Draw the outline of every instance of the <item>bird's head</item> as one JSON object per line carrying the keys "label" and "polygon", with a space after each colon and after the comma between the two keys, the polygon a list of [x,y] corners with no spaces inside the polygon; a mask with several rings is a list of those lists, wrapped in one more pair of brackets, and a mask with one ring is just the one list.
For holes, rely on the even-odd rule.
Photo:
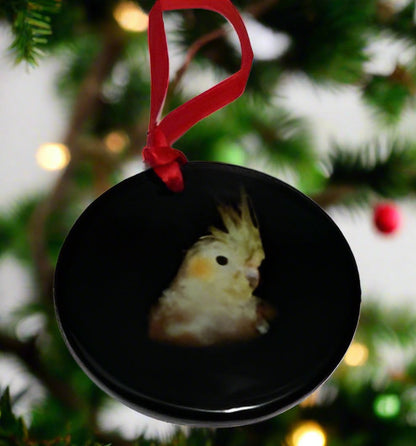
{"label": "bird's head", "polygon": [[207,286],[214,293],[224,292],[238,300],[251,298],[253,290],[258,286],[260,278],[259,267],[265,256],[258,227],[253,220],[248,203],[247,196],[243,194],[240,206],[237,210],[231,207],[221,205],[218,209],[224,225],[225,230],[210,226],[210,234],[202,237],[191,247],[186,256],[182,268],[182,272],[187,278]]}

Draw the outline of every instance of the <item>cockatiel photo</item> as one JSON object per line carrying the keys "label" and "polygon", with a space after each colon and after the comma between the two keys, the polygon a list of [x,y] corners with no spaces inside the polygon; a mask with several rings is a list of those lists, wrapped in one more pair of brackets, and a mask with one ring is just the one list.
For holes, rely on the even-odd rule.
{"label": "cockatiel photo", "polygon": [[265,256],[258,227],[254,223],[249,208],[247,196],[243,193],[238,211],[222,204],[218,208],[225,230],[209,227],[210,234],[202,237],[188,250],[176,276],[168,288],[164,290],[156,305],[151,309],[149,322],[149,337],[153,340],[188,346],[203,346],[245,340],[264,334],[269,330],[268,321],[274,317],[274,308],[252,294],[257,287],[260,279],[259,268]]}

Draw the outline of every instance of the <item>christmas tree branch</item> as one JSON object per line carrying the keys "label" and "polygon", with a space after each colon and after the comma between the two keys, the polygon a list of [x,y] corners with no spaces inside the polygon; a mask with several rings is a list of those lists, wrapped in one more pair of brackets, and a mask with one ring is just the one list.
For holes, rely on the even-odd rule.
{"label": "christmas tree branch", "polygon": [[416,192],[416,150],[413,143],[392,140],[387,144],[382,145],[376,142],[363,148],[359,151],[335,146],[332,150],[330,156],[324,163],[329,174],[324,190],[312,197],[321,206],[326,207],[340,203],[350,198],[357,202],[366,202],[373,197],[381,197],[389,199],[395,199],[408,196]]}
{"label": "christmas tree branch", "polygon": [[63,380],[58,379],[51,375],[47,366],[41,360],[39,351],[36,345],[36,338],[33,338],[29,341],[23,342],[0,331],[0,350],[6,353],[11,353],[23,362],[30,373],[38,379],[51,395],[60,401],[64,406],[76,411],[86,409],[85,401],[77,396],[76,392]]}
{"label": "christmas tree branch", "polygon": [[322,207],[325,208],[338,204],[346,198],[350,196],[356,192],[356,188],[351,185],[330,185],[323,191],[315,195],[312,195],[311,198],[318,204]]}
{"label": "christmas tree branch", "polygon": [[47,250],[47,243],[46,224],[51,214],[60,206],[67,196],[69,187],[72,183],[73,170],[80,160],[80,151],[79,138],[89,117],[96,112],[101,103],[100,98],[102,85],[122,53],[125,43],[125,36],[115,27],[104,36],[103,46],[101,51],[93,62],[80,88],[76,99],[66,135],[63,142],[69,149],[71,156],[71,161],[57,181],[51,192],[47,197],[35,210],[31,218],[30,233],[30,239],[33,258],[40,283],[41,293],[44,298],[49,298],[52,292],[53,274],[54,268],[49,258]]}

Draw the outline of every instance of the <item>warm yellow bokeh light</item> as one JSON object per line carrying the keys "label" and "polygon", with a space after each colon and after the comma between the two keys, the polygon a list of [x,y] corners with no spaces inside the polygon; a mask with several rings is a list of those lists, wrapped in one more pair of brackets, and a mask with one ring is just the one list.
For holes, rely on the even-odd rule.
{"label": "warm yellow bokeh light", "polygon": [[292,433],[290,438],[290,442],[291,446],[326,446],[326,436],[324,431],[321,426],[317,423],[313,421],[309,421],[301,424],[296,427]]}
{"label": "warm yellow bokeh light", "polygon": [[123,151],[126,147],[128,145],[129,139],[127,134],[121,131],[114,131],[112,132],[111,132],[105,137],[104,142],[108,150],[114,153],[119,153]]}
{"label": "warm yellow bokeh light", "polygon": [[115,19],[119,25],[121,27],[127,31],[136,32],[142,32],[146,30],[148,26],[148,15],[135,3],[131,1],[123,1],[117,5],[115,9],[113,14]]}
{"label": "warm yellow bokeh light", "polygon": [[59,170],[65,168],[68,164],[70,160],[70,153],[68,149],[64,144],[56,143],[45,143],[40,146],[36,154],[36,160],[40,167],[47,170]]}
{"label": "warm yellow bokeh light", "polygon": [[367,347],[365,345],[358,342],[353,342],[349,348],[345,356],[344,360],[347,365],[353,367],[362,366],[367,361],[369,352]]}
{"label": "warm yellow bokeh light", "polygon": [[300,406],[303,407],[312,407],[316,405],[318,400],[319,392],[319,390],[317,390],[300,403]]}

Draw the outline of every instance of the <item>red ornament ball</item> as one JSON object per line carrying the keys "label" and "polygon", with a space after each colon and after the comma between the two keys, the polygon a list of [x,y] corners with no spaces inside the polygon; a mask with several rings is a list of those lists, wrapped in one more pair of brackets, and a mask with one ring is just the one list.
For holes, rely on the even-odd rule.
{"label": "red ornament ball", "polygon": [[401,214],[399,208],[395,204],[391,203],[382,203],[375,206],[374,211],[373,220],[376,227],[381,233],[388,234],[394,233],[399,227],[401,223]]}

